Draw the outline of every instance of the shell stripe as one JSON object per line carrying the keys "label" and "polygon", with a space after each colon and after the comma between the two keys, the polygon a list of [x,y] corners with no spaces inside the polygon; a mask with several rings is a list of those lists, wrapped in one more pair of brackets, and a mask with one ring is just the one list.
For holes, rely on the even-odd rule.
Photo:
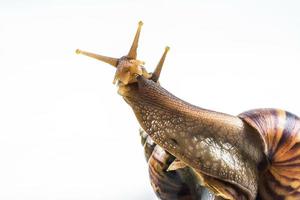
{"label": "shell stripe", "polygon": [[260,135],[264,142],[264,150],[266,157],[268,160],[268,165],[260,173],[259,195],[261,199],[266,200],[299,200],[300,198],[300,119],[293,114],[286,111],[275,109],[256,109],[258,110],[253,110],[240,114],[239,117],[241,118],[256,130]]}
{"label": "shell stripe", "polygon": [[169,160],[175,158],[157,146],[154,150],[148,162],[149,166],[149,172],[150,176],[151,184],[154,190],[160,199],[193,199],[192,194],[190,189],[186,183],[185,184],[176,171],[165,171],[169,166]]}

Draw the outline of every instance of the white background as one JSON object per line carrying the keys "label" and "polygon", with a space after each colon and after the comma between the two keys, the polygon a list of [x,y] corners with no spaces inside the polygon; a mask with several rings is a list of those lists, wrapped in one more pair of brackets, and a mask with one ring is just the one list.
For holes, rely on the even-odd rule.
{"label": "white background", "polygon": [[116,88],[112,83],[115,68],[89,58],[77,55],[73,52],[78,48],[117,57],[128,53],[139,19],[144,21],[138,53],[139,59],[146,61],[146,67],[150,72],[158,61],[166,44],[171,47],[160,79],[163,86],[182,99],[202,107],[235,115],[249,109],[261,107],[273,107],[285,109],[300,115],[299,75],[300,57],[300,6],[298,1],[220,1],[167,1],[118,1],[84,0],[70,1],[20,1],[6,1],[0,0],[0,199],[10,200],[71,199],[137,199],[150,200],[155,198],[148,180],[147,168],[138,134],[138,124],[130,108],[116,92]]}

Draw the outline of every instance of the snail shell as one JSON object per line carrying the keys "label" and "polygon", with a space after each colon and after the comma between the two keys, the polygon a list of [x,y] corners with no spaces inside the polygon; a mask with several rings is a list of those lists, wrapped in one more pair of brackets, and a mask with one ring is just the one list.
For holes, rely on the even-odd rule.
{"label": "snail shell", "polygon": [[256,130],[260,134],[262,142],[264,146],[264,152],[266,156],[266,163],[263,163],[260,172],[259,189],[259,196],[264,200],[277,200],[281,199],[294,200],[300,200],[300,119],[292,113],[277,109],[256,109],[240,114],[239,117],[241,118]]}
{"label": "snail shell", "polygon": [[154,191],[159,198],[159,199],[166,200],[223,200],[223,198],[215,196],[211,191],[201,185],[195,177],[193,173],[188,166],[180,169],[173,170],[169,170],[172,163],[176,162],[176,158],[156,144],[154,142],[144,130],[140,129],[141,142],[144,147],[144,152],[147,163],[148,162],[150,181]]}

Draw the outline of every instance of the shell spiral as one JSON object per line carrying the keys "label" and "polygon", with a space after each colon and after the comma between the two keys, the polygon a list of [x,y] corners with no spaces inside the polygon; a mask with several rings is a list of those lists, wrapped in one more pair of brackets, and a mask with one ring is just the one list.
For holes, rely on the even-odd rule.
{"label": "shell spiral", "polygon": [[257,130],[261,137],[264,147],[264,152],[266,156],[266,165],[260,170],[259,191],[259,197],[264,200],[277,200],[281,199],[290,200],[300,200],[300,119],[293,114],[286,111],[275,109],[258,109],[248,111],[239,115],[244,121]]}

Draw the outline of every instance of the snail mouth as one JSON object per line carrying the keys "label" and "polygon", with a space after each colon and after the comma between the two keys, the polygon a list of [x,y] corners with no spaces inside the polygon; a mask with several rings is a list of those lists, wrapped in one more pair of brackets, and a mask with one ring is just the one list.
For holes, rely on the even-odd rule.
{"label": "snail mouth", "polygon": [[118,62],[117,68],[113,82],[113,84],[119,83],[118,84],[118,86],[123,85],[127,85],[131,83],[137,82],[136,76],[142,76],[148,79],[152,78],[151,77],[151,74],[147,72],[143,65],[144,65],[144,62],[139,60],[133,59],[127,58],[129,57],[122,57]]}
{"label": "snail mouth", "polygon": [[122,96],[126,102],[130,104],[131,101],[140,101],[142,97],[143,98],[146,98],[142,91],[143,91],[143,84],[142,84],[147,78],[141,75],[135,75],[131,82],[127,84],[122,83],[124,82],[119,81],[118,84],[118,94]]}

